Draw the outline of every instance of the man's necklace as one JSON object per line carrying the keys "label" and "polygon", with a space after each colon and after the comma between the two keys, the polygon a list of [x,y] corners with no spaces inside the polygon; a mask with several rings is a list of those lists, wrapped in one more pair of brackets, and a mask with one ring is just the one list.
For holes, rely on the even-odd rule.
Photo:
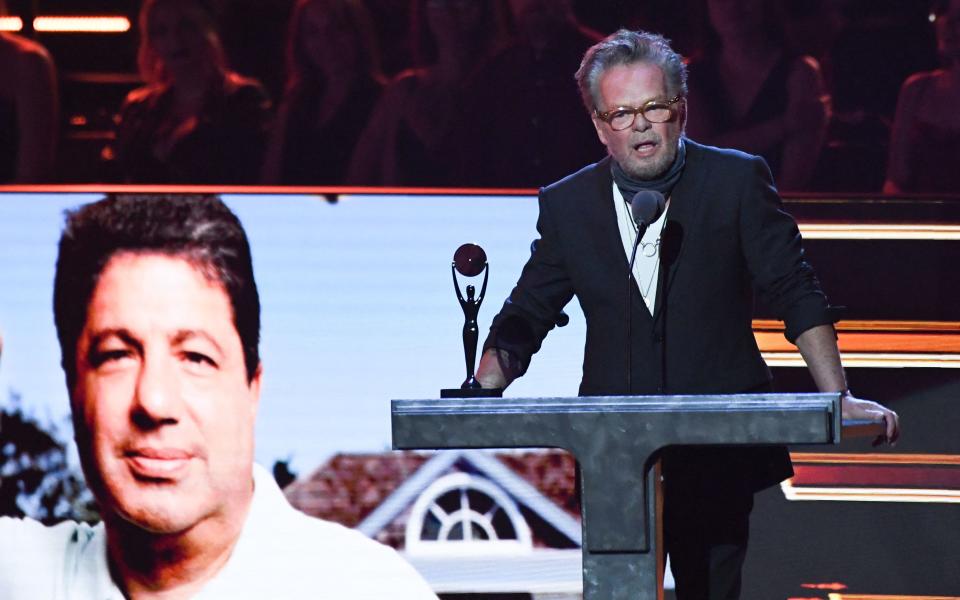
{"label": "man's necklace", "polygon": [[641,294],[645,302],[647,301],[650,291],[654,282],[657,278],[659,270],[659,260],[651,273],[651,275],[645,290],[641,289]]}
{"label": "man's necklace", "polygon": [[[659,255],[659,250],[665,219],[661,219],[660,228],[656,239],[651,242],[640,241],[640,252],[642,257],[652,258]],[[657,278],[659,271],[659,260],[656,260],[649,279],[645,288],[639,285],[641,295],[646,303],[654,282]],[[635,236],[639,235],[639,228],[636,222],[631,218],[628,219],[633,228]],[[624,199],[625,210],[625,214],[629,216],[631,212],[629,203]]]}

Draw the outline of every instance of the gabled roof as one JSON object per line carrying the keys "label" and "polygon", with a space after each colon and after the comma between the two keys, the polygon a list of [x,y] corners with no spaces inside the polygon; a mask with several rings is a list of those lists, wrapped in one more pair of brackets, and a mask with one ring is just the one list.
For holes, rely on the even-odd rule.
{"label": "gabled roof", "polygon": [[308,515],[339,523],[354,528],[400,486],[405,481],[412,476],[431,458],[432,454],[408,452],[385,452],[376,454],[338,454],[308,476],[299,478],[283,490],[288,500],[294,507]]}
{"label": "gabled roof", "polygon": [[500,487],[525,509],[577,546],[581,545],[581,528],[579,520],[579,502],[573,489],[574,459],[570,454],[553,450],[495,453],[473,450],[457,450],[432,453],[390,452],[379,454],[339,454],[306,479],[296,481],[284,491],[292,505],[308,514],[354,527],[371,537],[390,540],[379,534],[406,511],[430,484],[452,470],[465,470],[480,474]]}

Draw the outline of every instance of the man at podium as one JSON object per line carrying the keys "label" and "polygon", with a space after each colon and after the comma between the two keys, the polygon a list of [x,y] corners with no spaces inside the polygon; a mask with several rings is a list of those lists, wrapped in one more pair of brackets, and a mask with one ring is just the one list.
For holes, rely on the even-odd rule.
{"label": "man at podium", "polygon": [[[785,337],[797,345],[820,392],[843,392],[843,417],[886,421],[885,441],[894,442],[898,435],[897,415],[878,403],[855,398],[847,386],[836,343],[835,316],[809,264],[805,261],[797,223],[785,212],[764,159],[737,151],[701,145],[683,136],[688,107],[685,64],[666,39],[656,34],[620,30],[587,50],[575,79],[607,157],[539,191],[538,239],[515,287],[491,326],[476,377],[484,387],[504,387],[523,374],[566,303],[576,295],[588,324],[580,395],[717,394],[771,391],[771,374],[761,356],[751,329],[754,289],[785,323]],[[664,484],[664,544],[670,557],[679,600],[738,599],[754,493],[788,478],[792,472],[786,448],[671,448],[662,456]],[[663,194],[665,205],[638,222],[630,203],[652,193]]]}

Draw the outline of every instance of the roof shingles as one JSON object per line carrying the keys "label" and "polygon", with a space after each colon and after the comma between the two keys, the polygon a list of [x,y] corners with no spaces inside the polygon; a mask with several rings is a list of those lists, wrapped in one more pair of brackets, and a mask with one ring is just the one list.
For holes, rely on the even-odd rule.
{"label": "roof shingles", "polygon": [[[385,500],[407,479],[432,457],[430,453],[407,452],[387,452],[376,454],[338,454],[305,479],[299,479],[283,490],[292,505],[308,515],[340,523],[349,527],[355,527]],[[573,456],[561,450],[534,450],[530,451],[498,453],[494,455],[509,468],[537,489],[566,512],[579,519],[580,507],[574,484],[575,473]],[[410,508],[404,511],[385,528],[377,533],[377,540],[395,547],[402,547],[404,531]]]}

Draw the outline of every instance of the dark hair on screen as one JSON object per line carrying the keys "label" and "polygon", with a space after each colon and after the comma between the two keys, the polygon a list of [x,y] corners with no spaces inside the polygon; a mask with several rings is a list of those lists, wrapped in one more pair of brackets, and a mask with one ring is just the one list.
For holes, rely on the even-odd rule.
{"label": "dark hair on screen", "polygon": [[71,392],[76,379],[76,345],[86,322],[89,303],[100,276],[110,259],[120,253],[162,254],[187,260],[211,280],[222,284],[231,304],[233,321],[242,344],[248,381],[252,380],[259,366],[260,302],[253,271],[249,242],[238,218],[219,198],[211,195],[152,195],[111,195],[97,202],[66,211],[66,220],[60,241],[54,284],[54,317],[61,349],[62,363]]}

